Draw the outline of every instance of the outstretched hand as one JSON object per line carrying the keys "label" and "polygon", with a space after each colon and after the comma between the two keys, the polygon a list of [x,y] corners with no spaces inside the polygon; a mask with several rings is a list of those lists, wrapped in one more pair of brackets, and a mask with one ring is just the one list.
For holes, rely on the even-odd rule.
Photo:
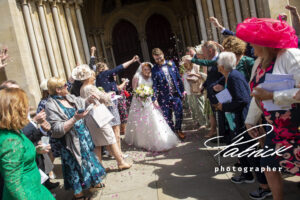
{"label": "outstretched hand", "polygon": [[297,15],[298,14],[297,9],[295,6],[287,5],[285,8],[290,11],[292,15]]}
{"label": "outstretched hand", "polygon": [[139,56],[137,55],[135,55],[132,59],[133,64],[135,62],[139,62]]}
{"label": "outstretched hand", "polygon": [[5,62],[8,57],[7,48],[5,48],[1,50],[0,57],[0,69],[6,67],[7,65],[7,63]]}
{"label": "outstretched hand", "polygon": [[216,28],[223,29],[223,28],[222,24],[221,26],[217,18],[213,17],[210,17],[209,19],[210,21]]}

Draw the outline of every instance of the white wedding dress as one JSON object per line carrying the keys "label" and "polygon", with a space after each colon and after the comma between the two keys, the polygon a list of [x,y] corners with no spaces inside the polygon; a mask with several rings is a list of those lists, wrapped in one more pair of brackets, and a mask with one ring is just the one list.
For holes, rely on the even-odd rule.
{"label": "white wedding dress", "polygon": [[[179,142],[179,140],[175,134],[171,129],[164,118],[161,110],[155,107],[150,97],[144,102],[139,101],[134,95],[131,105],[128,118],[127,125],[125,133],[125,140],[127,144],[142,148],[151,151],[165,151],[170,149],[176,146]],[[148,86],[152,88],[153,81],[150,77],[147,81],[140,75],[138,78],[138,85],[143,84]]]}

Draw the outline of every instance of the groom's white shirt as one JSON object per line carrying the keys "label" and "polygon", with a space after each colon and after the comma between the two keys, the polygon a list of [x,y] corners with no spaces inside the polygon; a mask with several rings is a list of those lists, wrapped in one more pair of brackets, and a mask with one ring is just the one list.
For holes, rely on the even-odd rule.
{"label": "groom's white shirt", "polygon": [[[167,79],[170,89],[173,90],[175,90],[175,88],[172,80],[171,79],[170,73],[169,72],[168,65],[166,64],[166,60],[162,67],[162,71],[163,71]],[[171,91],[173,92],[175,91]]]}

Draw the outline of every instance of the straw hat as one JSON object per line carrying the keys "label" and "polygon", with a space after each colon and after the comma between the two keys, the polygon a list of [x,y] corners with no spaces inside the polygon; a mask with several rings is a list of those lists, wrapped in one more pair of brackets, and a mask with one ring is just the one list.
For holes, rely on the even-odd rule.
{"label": "straw hat", "polygon": [[88,65],[84,64],[78,66],[72,70],[72,78],[75,80],[80,81],[85,80],[91,77],[92,73],[92,72]]}

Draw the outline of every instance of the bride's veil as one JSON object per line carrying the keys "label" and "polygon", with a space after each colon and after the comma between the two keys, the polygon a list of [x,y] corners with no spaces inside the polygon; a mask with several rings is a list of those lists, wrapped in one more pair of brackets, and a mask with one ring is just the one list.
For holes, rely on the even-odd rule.
{"label": "bride's veil", "polygon": [[135,74],[133,78],[136,79],[142,78],[142,73],[141,75],[142,71],[142,66],[145,64],[149,64],[151,68],[153,68],[153,64],[149,62],[145,62],[141,63]]}

